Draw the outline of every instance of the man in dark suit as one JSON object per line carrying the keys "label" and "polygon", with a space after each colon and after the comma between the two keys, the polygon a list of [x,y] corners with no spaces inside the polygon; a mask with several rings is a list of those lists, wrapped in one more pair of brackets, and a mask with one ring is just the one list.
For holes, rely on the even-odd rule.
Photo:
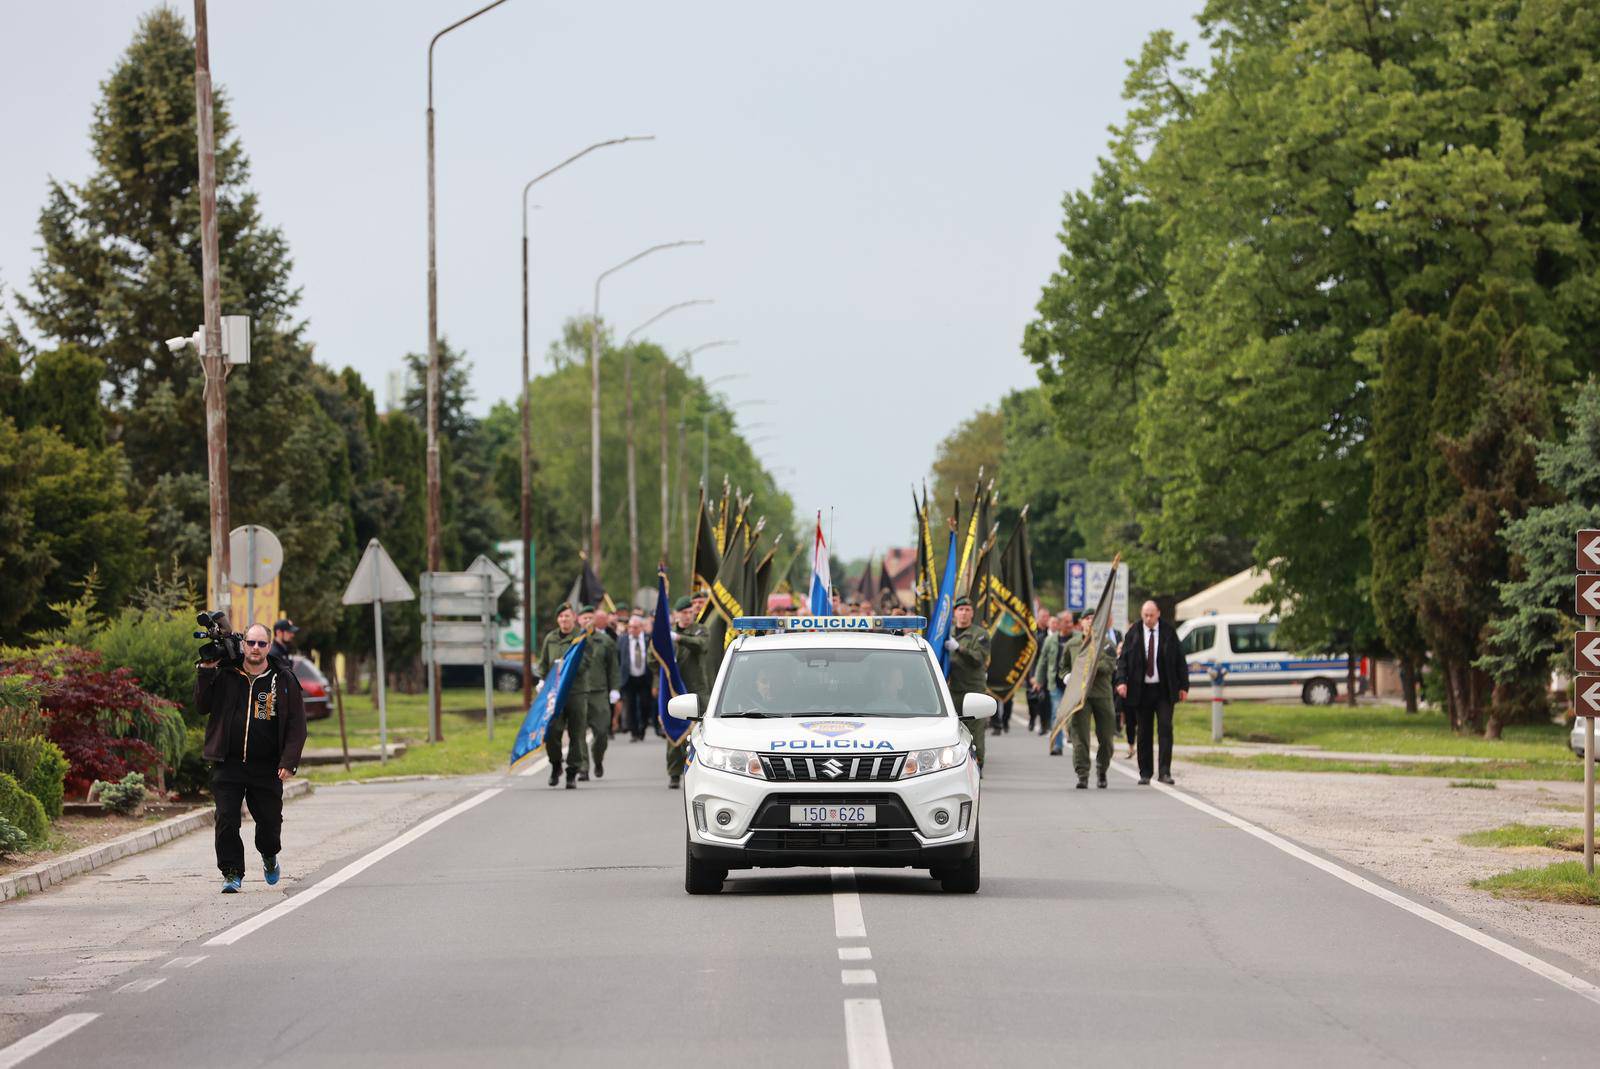
{"label": "man in dark suit", "polygon": [[1137,719],[1137,744],[1140,784],[1149,784],[1152,772],[1152,726],[1159,734],[1159,782],[1171,785],[1174,781],[1171,775],[1173,704],[1186,700],[1189,683],[1187,667],[1175,629],[1161,620],[1159,607],[1152,601],[1146,601],[1141,608],[1141,622],[1130,628],[1124,639],[1115,674],[1116,693],[1125,699],[1127,710]]}
{"label": "man in dark suit", "polygon": [[625,713],[623,726],[629,733],[633,741],[643,741],[648,726],[655,722],[650,701],[652,682],[655,675],[655,667],[642,616],[634,615],[628,620],[625,632],[619,641],[619,650],[622,702]]}

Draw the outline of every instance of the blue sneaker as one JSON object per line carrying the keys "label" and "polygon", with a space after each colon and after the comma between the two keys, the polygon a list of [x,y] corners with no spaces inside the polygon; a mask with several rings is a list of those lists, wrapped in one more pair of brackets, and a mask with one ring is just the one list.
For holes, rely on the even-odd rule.
{"label": "blue sneaker", "polygon": [[269,885],[276,885],[281,875],[281,870],[277,859],[274,855],[273,857],[263,857],[264,871],[265,882]]}
{"label": "blue sneaker", "polygon": [[231,894],[240,893],[242,886],[242,876],[236,875],[225,875],[222,893],[227,894]]}

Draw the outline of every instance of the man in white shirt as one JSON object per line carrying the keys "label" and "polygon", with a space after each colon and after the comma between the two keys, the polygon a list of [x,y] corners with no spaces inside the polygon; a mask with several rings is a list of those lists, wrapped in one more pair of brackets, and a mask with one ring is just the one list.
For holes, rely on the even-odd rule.
{"label": "man in white shirt", "polygon": [[[1188,671],[1175,630],[1161,619],[1159,607],[1152,601],[1146,601],[1141,608],[1141,622],[1130,629],[1122,644],[1115,677],[1116,693],[1125,699],[1128,712],[1137,717],[1137,750],[1141,784],[1147,785],[1157,768],[1160,783],[1172,784],[1171,767],[1173,736],[1172,718],[1174,704],[1186,700],[1189,687]],[[1153,729],[1159,736],[1159,766],[1153,754]]]}

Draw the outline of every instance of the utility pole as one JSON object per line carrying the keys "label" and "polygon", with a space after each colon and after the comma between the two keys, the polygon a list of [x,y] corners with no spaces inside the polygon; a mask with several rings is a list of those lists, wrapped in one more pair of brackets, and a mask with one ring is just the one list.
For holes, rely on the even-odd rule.
{"label": "utility pole", "polygon": [[[442,36],[502,4],[505,0],[494,1],[442,29],[430,39],[427,56],[426,155],[427,179],[427,270],[428,366],[426,378],[426,457],[427,501],[426,521],[427,571],[436,572],[441,568],[441,499],[439,450],[437,434],[440,379],[437,294],[435,142],[433,94],[433,55],[435,46]],[[434,698],[430,715],[430,741],[442,741],[442,723],[439,688],[433,687]],[[437,666],[429,663],[430,678],[437,673]]]}
{"label": "utility pole", "polygon": [[226,395],[225,390],[227,367],[222,357],[218,229],[216,215],[216,182],[212,89],[210,73],[206,0],[195,0],[195,84],[198,136],[203,302],[204,344],[201,360],[203,368],[209,478],[210,545],[217,607],[231,616],[230,580],[231,574]]}
{"label": "utility pole", "polygon": [[660,559],[664,563],[669,562],[670,517],[669,451],[669,439],[667,409],[667,395],[668,377],[667,364],[664,360],[661,367],[659,399],[660,459],[660,517],[661,539]]}
{"label": "utility pole", "polygon": [[[656,252],[679,247],[704,245],[704,241],[696,239],[676,241],[654,245],[602,272],[595,280],[592,317],[589,325],[591,389],[590,447],[591,477],[590,560],[598,573],[601,566],[600,537],[601,515],[600,353],[599,346],[600,298],[602,284],[607,277]],[[629,395],[629,413],[631,417],[631,391]],[[629,431],[631,436],[631,418]]]}

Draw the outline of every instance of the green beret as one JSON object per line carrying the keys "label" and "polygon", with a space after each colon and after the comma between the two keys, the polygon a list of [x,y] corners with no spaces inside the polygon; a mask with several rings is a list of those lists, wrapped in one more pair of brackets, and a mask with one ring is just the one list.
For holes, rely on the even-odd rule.
{"label": "green beret", "polygon": [[971,606],[970,599],[966,596],[959,596],[954,600],[953,607]]}
{"label": "green beret", "polygon": [[583,604],[578,610],[579,615],[595,613],[595,606],[591,604]]}
{"label": "green beret", "polygon": [[673,604],[674,611],[682,611],[691,608],[692,604],[691,598],[687,596],[679,596]]}
{"label": "green beret", "polygon": [[558,616],[563,612],[573,611],[573,607],[570,602],[563,602],[557,607],[556,614]]}

